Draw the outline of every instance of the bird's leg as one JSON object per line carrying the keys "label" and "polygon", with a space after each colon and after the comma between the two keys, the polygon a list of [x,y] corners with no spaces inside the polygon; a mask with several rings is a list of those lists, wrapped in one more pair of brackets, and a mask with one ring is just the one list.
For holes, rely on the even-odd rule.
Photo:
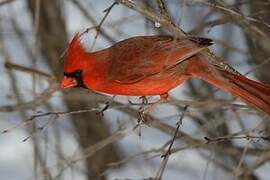
{"label": "bird's leg", "polygon": [[149,124],[149,120],[148,115],[151,111],[161,103],[165,101],[167,101],[168,97],[168,93],[165,93],[160,95],[160,99],[157,101],[148,106],[149,107],[144,108],[144,104],[145,105],[149,104],[148,101],[145,96],[141,97],[142,101],[142,106],[140,108],[138,122],[139,123],[143,122],[141,123]]}
{"label": "bird's leg", "polygon": [[130,100],[127,101],[132,105],[148,105],[149,103],[148,102],[148,98],[147,100],[146,96],[142,96],[138,98],[142,100],[142,102],[140,103],[135,103]]}
{"label": "bird's leg", "polygon": [[144,106],[147,105],[148,105],[148,98],[147,100],[146,96],[142,96],[138,99],[141,99],[142,102],[141,103],[140,102],[141,106],[139,109],[139,117],[137,121],[138,121],[138,124],[142,123],[140,122],[146,123],[146,118],[144,114],[143,115],[144,108],[145,110]]}
{"label": "bird's leg", "polygon": [[142,97],[138,98],[142,100],[142,105],[147,105],[148,103],[148,98],[147,100],[146,96],[140,96]]}

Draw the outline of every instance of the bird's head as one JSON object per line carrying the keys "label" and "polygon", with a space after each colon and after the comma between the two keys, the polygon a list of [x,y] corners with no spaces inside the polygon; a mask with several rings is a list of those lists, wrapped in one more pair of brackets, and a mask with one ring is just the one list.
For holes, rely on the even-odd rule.
{"label": "bird's head", "polygon": [[90,56],[88,54],[82,45],[79,32],[73,38],[71,42],[68,47],[67,54],[64,66],[64,77],[60,85],[61,88],[81,87],[86,87],[83,82],[83,72],[87,67],[89,59],[86,57]]}

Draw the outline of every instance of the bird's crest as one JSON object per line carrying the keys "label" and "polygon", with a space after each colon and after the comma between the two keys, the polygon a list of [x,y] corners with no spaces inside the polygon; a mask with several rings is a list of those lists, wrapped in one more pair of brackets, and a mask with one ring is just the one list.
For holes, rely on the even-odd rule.
{"label": "bird's crest", "polygon": [[66,73],[75,71],[76,70],[84,68],[85,62],[86,57],[85,59],[87,53],[81,42],[81,37],[80,33],[77,33],[73,38],[68,47],[66,60],[65,61],[65,65],[64,70]]}
{"label": "bird's crest", "polygon": [[82,45],[81,41],[80,37],[81,39],[81,37],[80,33],[76,33],[69,45],[68,52],[70,54],[74,53],[75,52],[84,52],[85,50]]}

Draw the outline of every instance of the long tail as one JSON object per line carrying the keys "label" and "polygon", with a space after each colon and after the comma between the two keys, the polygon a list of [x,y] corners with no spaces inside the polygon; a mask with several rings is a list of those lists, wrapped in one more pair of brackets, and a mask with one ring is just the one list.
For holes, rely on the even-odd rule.
{"label": "long tail", "polygon": [[[189,72],[191,76],[199,78],[208,82],[216,86],[221,89],[230,93],[235,96],[237,96],[244,100],[247,103],[261,110],[270,115],[270,85],[262,83],[249,79],[242,75],[224,70],[221,70],[217,68],[207,65],[204,61],[198,60],[199,61],[194,61],[189,64]],[[193,66],[198,66],[196,67]]]}

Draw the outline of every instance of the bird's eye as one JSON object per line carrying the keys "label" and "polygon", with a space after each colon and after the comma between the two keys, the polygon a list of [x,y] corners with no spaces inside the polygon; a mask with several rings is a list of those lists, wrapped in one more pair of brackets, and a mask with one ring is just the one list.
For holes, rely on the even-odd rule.
{"label": "bird's eye", "polygon": [[82,77],[81,76],[82,71],[81,70],[77,70],[72,73],[74,73],[74,77],[78,78]]}
{"label": "bird's eye", "polygon": [[76,75],[80,75],[82,71],[81,70],[77,70],[74,72]]}
{"label": "bird's eye", "polygon": [[80,70],[75,70],[74,72],[70,73],[64,73],[64,76],[74,78],[80,78],[81,76],[82,71]]}

